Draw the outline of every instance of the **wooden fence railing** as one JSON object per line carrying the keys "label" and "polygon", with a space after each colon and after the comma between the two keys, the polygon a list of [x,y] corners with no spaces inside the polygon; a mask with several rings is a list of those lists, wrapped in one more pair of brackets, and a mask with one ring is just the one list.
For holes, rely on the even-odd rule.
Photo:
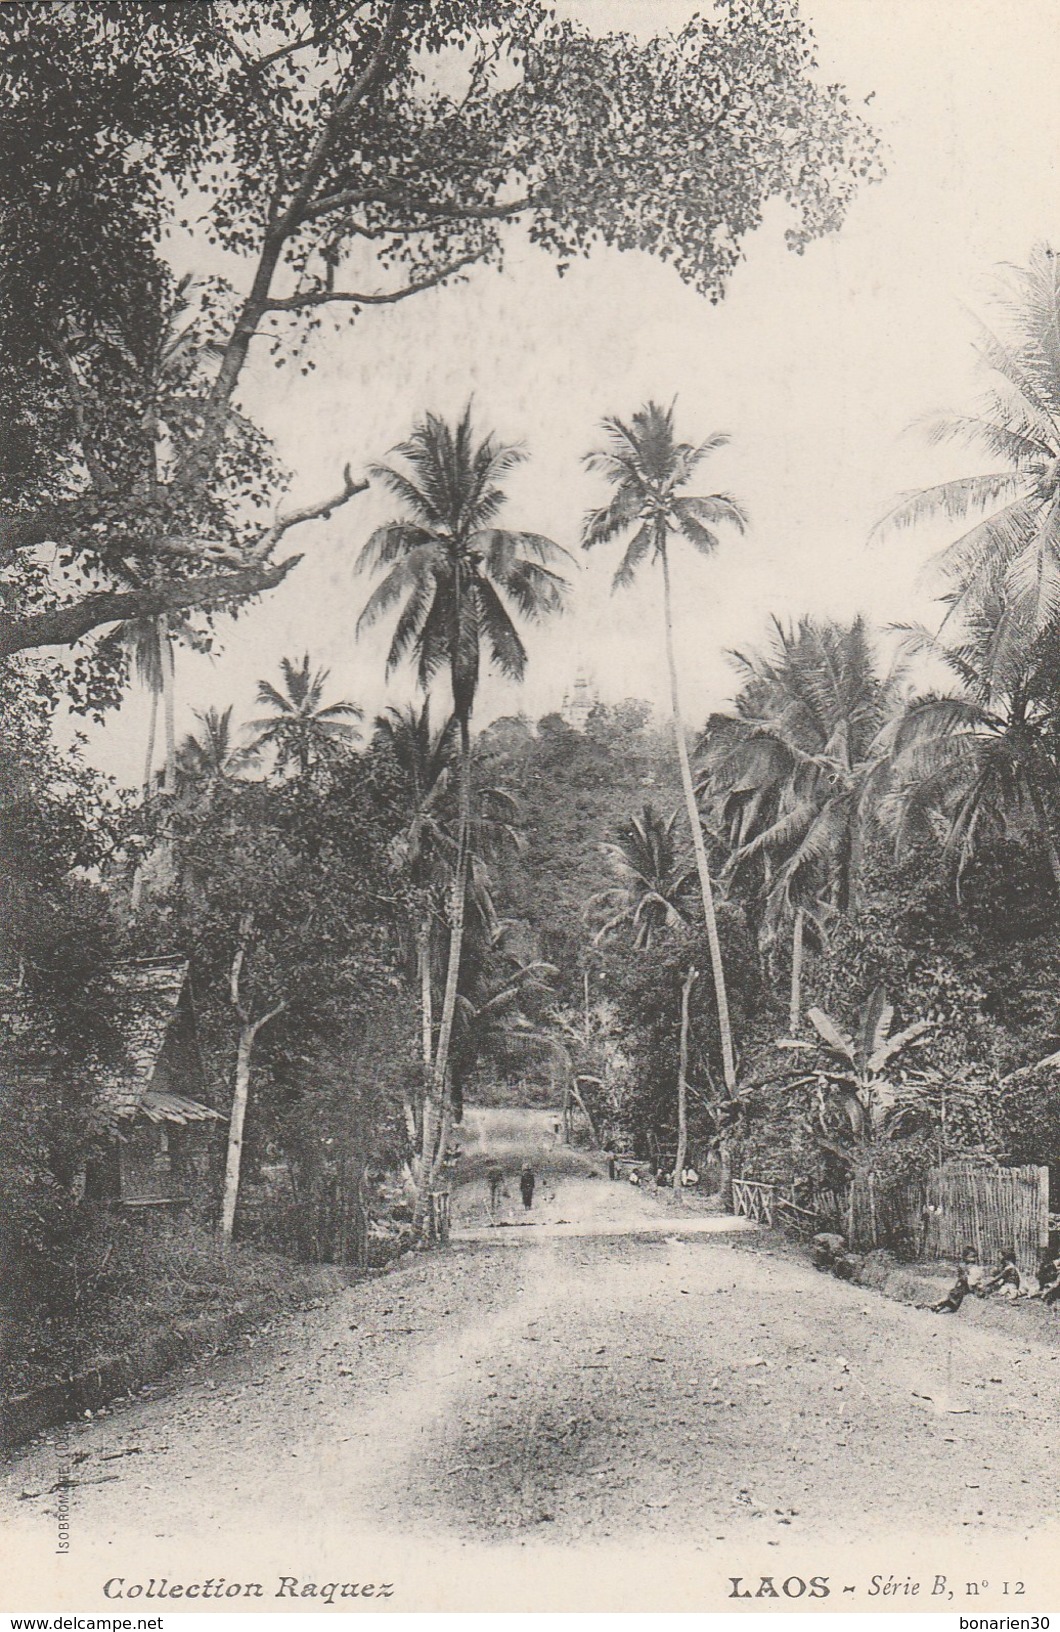
{"label": "wooden fence railing", "polygon": [[789,1184],[749,1179],[733,1179],[732,1184],[734,1213],[771,1226],[785,1224],[810,1233],[817,1230],[842,1228],[845,1212],[845,1197],[810,1180],[802,1180]]}
{"label": "wooden fence railing", "polygon": [[774,1221],[775,1185],[769,1183],[745,1179],[732,1179],[733,1213],[772,1227]]}

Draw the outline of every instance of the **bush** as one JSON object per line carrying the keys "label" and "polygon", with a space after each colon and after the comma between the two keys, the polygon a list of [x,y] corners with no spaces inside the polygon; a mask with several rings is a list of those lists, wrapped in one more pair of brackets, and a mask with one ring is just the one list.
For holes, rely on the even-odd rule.
{"label": "bush", "polygon": [[72,1295],[63,1309],[54,1306],[10,1311],[7,1392],[16,1392],[76,1375],[115,1355],[129,1355],[155,1338],[198,1321],[223,1320],[246,1326],[295,1308],[323,1288],[326,1275],[248,1246],[237,1246],[225,1253],[216,1235],[182,1217],[105,1212],[92,1215],[82,1209],[81,1229],[70,1241],[67,1280]]}

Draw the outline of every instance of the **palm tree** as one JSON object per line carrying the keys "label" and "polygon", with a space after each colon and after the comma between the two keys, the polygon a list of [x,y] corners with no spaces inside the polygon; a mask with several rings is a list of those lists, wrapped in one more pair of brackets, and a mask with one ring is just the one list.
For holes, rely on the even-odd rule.
{"label": "palm tree", "polygon": [[988,454],[996,467],[989,472],[947,482],[905,496],[879,524],[879,529],[909,527],[938,516],[955,521],[978,520],[939,556],[939,565],[950,584],[951,610],[971,611],[984,588],[990,597],[1000,587],[1007,610],[1007,625],[998,632],[1009,656],[1027,645],[1060,618],[1060,262],[1049,247],[1038,245],[1025,269],[1011,268],[1011,287],[1000,294],[1010,330],[1004,340],[983,325],[978,350],[993,379],[977,414],[941,414],[927,424],[931,440],[961,439]]}
{"label": "palm tree", "polygon": [[594,936],[594,945],[624,929],[631,935],[635,948],[649,950],[662,930],[688,923],[688,893],[696,874],[682,865],[675,838],[676,810],[666,819],[647,802],[640,816],[631,816],[619,829],[617,841],[602,847],[617,883],[591,897],[586,912],[594,920],[603,919]]}
{"label": "palm tree", "polygon": [[171,796],[175,788],[174,665],[173,643],[176,623],[185,621],[172,614],[163,614],[155,618],[141,618],[120,623],[101,643],[101,651],[110,650],[124,654],[149,698],[150,706],[148,732],[142,784],[144,802],[150,800],[156,789],[154,767],[159,707],[162,703],[166,746],[162,791]]}
{"label": "palm tree", "polygon": [[[454,428],[435,415],[427,415],[396,450],[407,468],[377,465],[372,473],[401,503],[404,515],[377,528],[359,555],[358,571],[385,571],[358,619],[358,633],[400,606],[385,666],[388,675],[406,658],[414,660],[421,689],[427,694],[440,672],[448,676],[459,739],[458,838],[446,980],[434,1068],[434,1092],[424,1119],[424,1172],[434,1174],[445,1144],[449,1057],[458,988],[468,881],[471,815],[471,764],[470,723],[478,687],[482,650],[509,679],[522,679],[527,655],[506,603],[531,622],[563,608],[568,583],[555,568],[569,554],[539,534],[501,530],[494,525],[507,499],[500,481],[526,457],[521,449],[500,443],[493,435],[474,441],[469,406]],[[443,1136],[435,1149],[435,1118],[443,1124]]]}
{"label": "palm tree", "polygon": [[251,722],[254,748],[270,747],[276,751],[278,769],[285,771],[293,764],[299,777],[306,778],[312,769],[342,744],[354,740],[358,734],[354,722],[363,718],[363,711],[348,699],[325,705],[323,695],[330,671],[324,669],[312,670],[308,651],[299,664],[284,656],[280,664],[282,689],[265,680],[259,680],[256,699],[259,705],[272,709],[270,714]]}
{"label": "palm tree", "polygon": [[[695,871],[682,866],[674,835],[678,812],[666,819],[647,802],[640,817],[631,816],[619,831],[618,843],[603,847],[619,882],[591,898],[586,911],[592,916],[606,915],[594,938],[595,945],[622,929],[631,935],[635,948],[646,952],[665,931],[688,926],[689,893],[694,883]],[[675,1202],[683,1198],[681,1183],[687,1152],[687,1114],[690,1014],[690,993],[699,973],[690,962],[682,987],[677,1090],[677,1117],[678,1133],[672,1192]]]}
{"label": "palm tree", "polygon": [[1007,603],[1000,588],[991,597],[984,588],[977,608],[967,616],[963,633],[947,640],[922,628],[906,629],[908,646],[946,664],[958,683],[953,689],[930,691],[911,699],[887,735],[894,785],[884,806],[900,847],[926,837],[939,838],[964,867],[986,834],[1030,826],[1042,842],[1058,892],[1060,888],[1060,846],[1056,835],[1060,812],[1060,631],[1050,633],[1019,655],[1008,647]]}
{"label": "palm tree", "polygon": [[541,959],[526,957],[523,926],[497,918],[491,898],[479,896],[479,910],[469,922],[453,1034],[451,1065],[454,1098],[462,1102],[464,1080],[475,1065],[489,1056],[502,1070],[514,1055],[523,1055],[528,1049],[540,1054],[542,1035],[535,1014],[552,994],[552,983],[558,972],[557,967]]}
{"label": "palm tree", "polygon": [[730,1096],[735,1092],[736,1078],[730,1018],[711,879],[692,777],[680,704],[674,648],[669,542],[678,533],[702,554],[711,555],[719,543],[714,527],[723,522],[744,531],[746,514],[730,495],[719,493],[704,497],[681,494],[704,457],[727,442],[727,436],[716,434],[697,446],[675,441],[672,410],[650,402],[633,416],[631,426],[614,417],[603,421],[609,445],[586,456],[588,468],[603,474],[616,490],[609,504],[588,514],[581,543],[587,549],[633,532],[614,580],[614,588],[632,583],[638,567],[646,559],[660,562],[663,576],[665,639],[677,753],[698,874],[718,1012],[725,1086]]}
{"label": "palm tree", "polygon": [[176,776],[178,789],[194,789],[208,795],[221,785],[238,780],[254,761],[254,751],[238,743],[232,727],[233,706],[221,712],[212,707],[194,713],[200,731],[187,734],[176,750]]}
{"label": "palm tree", "polygon": [[801,981],[804,936],[808,922],[821,936],[823,917],[856,905],[864,831],[880,775],[879,734],[893,710],[897,677],[880,678],[863,618],[846,625],[806,617],[792,630],[774,621],[772,644],[763,652],[733,655],[745,678],[732,712],[711,716],[697,746],[704,768],[699,788],[719,809],[734,848],[729,870],[735,875],[756,863],[762,868],[763,938],[770,943],[783,923],[791,924],[792,948],[789,1020],[793,1036],[801,1020]]}
{"label": "palm tree", "polygon": [[437,903],[455,857],[451,831],[442,808],[451,783],[454,757],[454,722],[450,719],[440,731],[431,730],[430,702],[427,698],[421,707],[389,708],[375,721],[375,743],[389,752],[402,774],[404,799],[400,815],[400,826],[389,848],[393,870],[406,876],[420,907],[414,934],[417,979],[420,993],[421,1051],[425,1086],[431,1079],[434,1043],[434,926],[438,913]]}
{"label": "palm tree", "polygon": [[[129,620],[119,625],[100,645],[120,649],[131,663],[141,684],[149,696],[149,723],[142,784],[142,799],[146,805],[155,794],[157,785],[154,768],[159,702],[163,707],[165,755],[161,789],[168,800],[174,796],[177,783],[174,700],[175,689],[174,625],[188,626],[181,614],[163,614],[157,617]],[[142,861],[134,871],[129,902],[130,914],[139,912],[145,886],[145,869]],[[156,853],[165,864],[169,854],[168,842],[164,837]]]}

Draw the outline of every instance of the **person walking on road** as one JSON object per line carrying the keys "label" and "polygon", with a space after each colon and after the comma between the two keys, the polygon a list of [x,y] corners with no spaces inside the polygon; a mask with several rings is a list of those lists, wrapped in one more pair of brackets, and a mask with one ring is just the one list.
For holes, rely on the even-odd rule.
{"label": "person walking on road", "polygon": [[499,1165],[495,1163],[488,1169],[486,1177],[489,1189],[489,1208],[491,1216],[496,1214],[504,1177],[503,1172]]}
{"label": "person walking on road", "polygon": [[528,1160],[523,1165],[520,1177],[520,1190],[525,1210],[531,1210],[536,1181],[534,1172]]}

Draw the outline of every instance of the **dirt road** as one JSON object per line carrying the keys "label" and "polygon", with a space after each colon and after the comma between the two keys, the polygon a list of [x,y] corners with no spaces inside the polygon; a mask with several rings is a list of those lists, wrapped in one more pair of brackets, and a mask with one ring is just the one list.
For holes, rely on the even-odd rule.
{"label": "dirt road", "polygon": [[[543,1174],[552,1218],[656,1218],[658,1234],[557,1236],[522,1227],[519,1251],[501,1250],[487,1238],[456,1243],[292,1320],[242,1353],[202,1369],[171,1395],[127,1407],[29,1451],[5,1471],[0,1502],[5,1535],[26,1561],[54,1547],[57,1469],[72,1465],[71,1518],[74,1564],[98,1595],[109,1578],[131,1581],[215,1563],[218,1539],[257,1538],[277,1571],[305,1556],[394,1558],[394,1572],[457,1547],[504,1596],[499,1554],[544,1545],[560,1558],[623,1557],[653,1544],[693,1551],[719,1593],[726,1578],[795,1565],[808,1576],[823,1549],[875,1540],[881,1571],[929,1536],[981,1561],[993,1543],[1039,1533],[1054,1520],[1060,1356],[1027,1332],[984,1330],[899,1305],[769,1252],[769,1236],[671,1235],[672,1209],[623,1185],[586,1177],[583,1171]],[[471,1602],[471,1588],[449,1578],[432,1584],[429,1604],[453,1608]],[[619,1601],[632,1608],[637,1592],[604,1573]],[[474,1218],[480,1201],[469,1191],[464,1212]],[[559,1601],[576,1608],[574,1586]]]}

